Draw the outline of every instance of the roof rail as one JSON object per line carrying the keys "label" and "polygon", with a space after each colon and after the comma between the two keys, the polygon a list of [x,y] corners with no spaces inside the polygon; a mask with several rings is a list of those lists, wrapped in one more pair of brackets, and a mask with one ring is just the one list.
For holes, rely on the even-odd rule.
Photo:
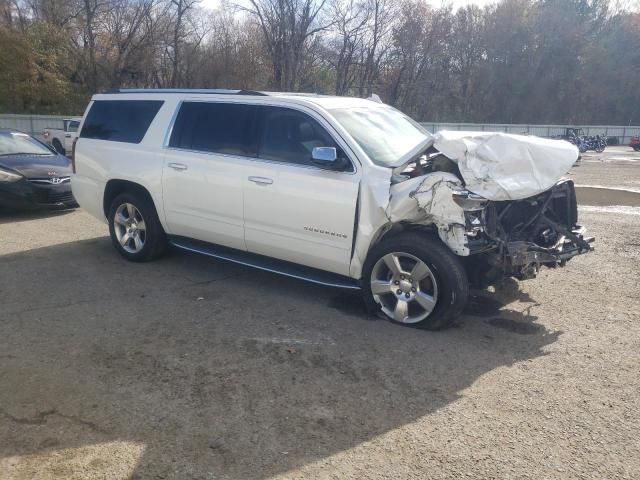
{"label": "roof rail", "polygon": [[268,94],[260,91],[244,90],[218,89],[184,89],[162,88],[155,89],[153,88],[115,88],[104,92],[108,94],[121,93],[172,93],[195,94],[215,94],[238,95],[246,95],[265,96]]}

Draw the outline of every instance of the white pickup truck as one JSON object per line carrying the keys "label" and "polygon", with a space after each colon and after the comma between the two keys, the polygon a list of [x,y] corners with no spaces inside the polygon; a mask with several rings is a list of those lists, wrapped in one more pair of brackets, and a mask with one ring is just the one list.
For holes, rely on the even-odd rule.
{"label": "white pickup truck", "polygon": [[45,141],[49,144],[59,153],[66,155],[67,152],[71,152],[72,146],[74,141],[78,135],[78,128],[82,119],[78,117],[76,118],[63,119],[63,128],[61,129],[48,127],[44,129],[43,134]]}

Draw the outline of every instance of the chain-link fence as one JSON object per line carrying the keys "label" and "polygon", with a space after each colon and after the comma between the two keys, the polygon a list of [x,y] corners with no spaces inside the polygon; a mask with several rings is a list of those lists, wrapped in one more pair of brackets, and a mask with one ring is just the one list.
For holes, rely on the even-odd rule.
{"label": "chain-link fence", "polygon": [[[585,135],[602,135],[616,140],[618,144],[628,145],[631,137],[640,135],[640,126],[607,126],[579,125],[538,125],[516,124],[482,124],[460,123],[420,122],[424,127],[433,132],[440,130],[457,130],[503,132],[518,134],[527,134],[548,137],[563,135],[567,127],[576,128],[581,128]],[[40,135],[45,127],[62,128],[64,119],[73,116],[33,115],[0,114],[0,128],[14,128],[35,135]]]}
{"label": "chain-link fence", "polygon": [[496,132],[503,132],[515,134],[523,134],[534,135],[542,137],[553,137],[565,134],[567,128],[582,129],[584,135],[599,135],[608,137],[614,143],[628,145],[631,137],[640,135],[640,126],[610,126],[602,125],[598,126],[590,125],[540,125],[518,124],[481,124],[459,123],[420,122],[423,126],[432,132],[443,130],[479,131]]}

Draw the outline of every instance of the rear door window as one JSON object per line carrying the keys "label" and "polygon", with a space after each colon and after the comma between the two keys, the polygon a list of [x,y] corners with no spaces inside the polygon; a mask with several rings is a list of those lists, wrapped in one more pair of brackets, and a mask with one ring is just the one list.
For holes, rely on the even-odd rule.
{"label": "rear door window", "polygon": [[80,137],[130,143],[140,143],[144,137],[151,123],[164,102],[157,100],[99,100],[94,102],[85,120]]}
{"label": "rear door window", "polygon": [[181,106],[174,125],[169,145],[171,147],[206,152],[252,157],[256,156],[255,121],[256,108],[251,105],[228,103],[196,102],[183,102]]}

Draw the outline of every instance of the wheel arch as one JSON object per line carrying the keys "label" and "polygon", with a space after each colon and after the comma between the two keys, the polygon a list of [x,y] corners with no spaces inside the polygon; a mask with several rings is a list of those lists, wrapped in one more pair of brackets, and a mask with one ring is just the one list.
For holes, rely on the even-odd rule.
{"label": "wheel arch", "polygon": [[432,236],[436,239],[440,240],[437,233],[437,229],[435,225],[422,225],[405,222],[398,222],[393,224],[380,227],[373,237],[369,247],[369,251],[376,245],[382,241],[393,237],[415,232],[422,233]]}
{"label": "wheel arch", "polygon": [[107,218],[112,201],[119,195],[126,192],[136,193],[145,197],[153,204],[158,213],[158,209],[148,189],[141,184],[127,180],[119,179],[110,179],[105,186],[103,197],[103,213]]}

